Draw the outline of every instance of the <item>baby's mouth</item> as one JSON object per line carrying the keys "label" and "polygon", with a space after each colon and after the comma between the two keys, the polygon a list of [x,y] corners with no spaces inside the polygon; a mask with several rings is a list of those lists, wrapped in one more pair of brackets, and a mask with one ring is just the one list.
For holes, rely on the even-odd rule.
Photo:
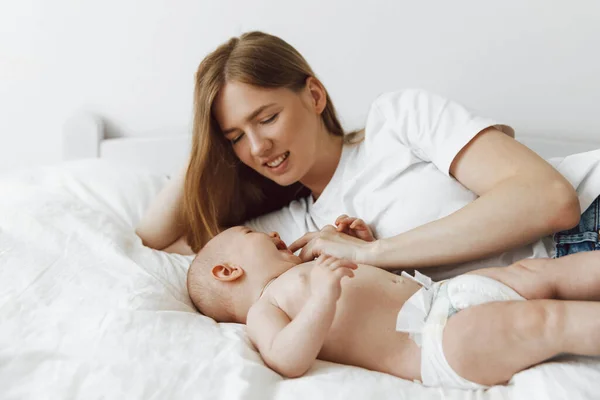
{"label": "baby's mouth", "polygon": [[277,240],[275,244],[276,244],[276,248],[279,250],[285,251],[291,254],[291,252],[288,248],[286,244],[281,240]]}

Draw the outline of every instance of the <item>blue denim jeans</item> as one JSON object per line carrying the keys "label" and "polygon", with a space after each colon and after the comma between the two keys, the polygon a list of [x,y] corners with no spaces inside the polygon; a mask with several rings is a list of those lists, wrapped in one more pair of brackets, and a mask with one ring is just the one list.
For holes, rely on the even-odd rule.
{"label": "blue denim jeans", "polygon": [[556,248],[555,259],[563,256],[580,252],[589,251],[600,250],[600,195],[594,201],[582,215],[578,226],[571,229],[558,232],[553,236]]}

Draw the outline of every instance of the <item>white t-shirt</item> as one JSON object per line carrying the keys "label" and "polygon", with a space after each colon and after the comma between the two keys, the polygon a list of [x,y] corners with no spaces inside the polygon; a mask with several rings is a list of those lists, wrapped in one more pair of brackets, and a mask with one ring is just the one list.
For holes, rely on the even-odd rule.
{"label": "white t-shirt", "polygon": [[[476,195],[448,174],[450,165],[457,154],[473,137],[486,128],[493,126],[514,138],[514,129],[489,119],[474,115],[464,107],[441,97],[421,90],[405,90],[380,95],[371,106],[365,128],[365,140],[356,144],[345,144],[335,174],[316,202],[311,196],[293,202],[287,207],[247,222],[253,229],[266,232],[277,231],[285,242],[289,244],[307,232],[318,230],[334,221],[341,214],[362,218],[372,229],[377,238],[388,238],[451,214],[476,199]],[[428,268],[422,271],[437,280],[481,267],[507,265],[519,259],[530,257],[546,257],[552,254],[553,248],[552,238],[548,237],[531,245],[494,257],[449,268]],[[587,175],[576,172],[582,168],[567,168],[571,175],[567,176],[576,188]],[[596,165],[600,156],[596,154],[596,163],[589,162],[591,157],[583,157],[578,162]],[[555,166],[574,165],[565,160],[554,160]],[[600,187],[593,193],[600,194]],[[600,186],[600,175],[596,180]]]}

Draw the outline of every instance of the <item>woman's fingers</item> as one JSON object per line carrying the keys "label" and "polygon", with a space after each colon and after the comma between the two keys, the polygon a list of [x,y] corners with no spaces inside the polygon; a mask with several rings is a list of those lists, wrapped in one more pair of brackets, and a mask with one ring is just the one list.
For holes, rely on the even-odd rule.
{"label": "woman's fingers", "polygon": [[350,228],[352,229],[363,230],[367,229],[367,227],[363,220],[361,219],[356,219],[350,224]]}
{"label": "woman's fingers", "polygon": [[336,229],[339,233],[340,232],[348,234],[349,230],[349,225],[346,223],[340,223],[341,224],[338,224]]}
{"label": "woman's fingers", "polygon": [[330,232],[334,232],[336,231],[336,227],[332,225],[328,224],[329,225],[325,225],[320,231],[322,233]]}
{"label": "woman's fingers", "polygon": [[342,215],[340,215],[335,221],[335,225],[344,224],[350,225],[351,224],[356,221],[360,221],[364,223],[361,219],[353,217],[350,217],[344,214]]}
{"label": "woman's fingers", "polygon": [[308,232],[298,239],[291,244],[288,248],[292,253],[294,253],[298,250],[306,246],[313,238],[317,236],[321,232]]}
{"label": "woman's fingers", "polygon": [[355,218],[348,217],[347,215],[343,214],[337,218],[335,222],[337,232],[342,232],[348,234],[350,234],[349,228],[352,223],[354,219]]}
{"label": "woman's fingers", "polygon": [[343,214],[336,218],[335,225],[337,225],[341,223],[349,218],[346,214]]}
{"label": "woman's fingers", "polygon": [[339,232],[343,233],[368,241],[372,241],[372,235],[368,226],[362,219],[358,218],[349,217],[346,215],[342,215],[336,219],[335,223],[337,227],[336,230]]}
{"label": "woman's fingers", "polygon": [[293,253],[307,245],[310,241],[314,239],[319,237],[320,235],[329,233],[336,232],[336,227],[332,225],[326,225],[319,231],[313,232],[309,232],[305,234],[300,238],[295,241],[289,246],[288,245],[289,250]]}
{"label": "woman's fingers", "polygon": [[311,240],[307,244],[303,246],[301,251],[299,254],[299,258],[304,262],[312,261],[313,260],[322,254],[315,252],[314,245],[315,242]]}
{"label": "woman's fingers", "polygon": [[327,225],[318,232],[311,232],[304,235],[289,246],[290,251],[294,252],[301,250],[298,257],[304,262],[311,261],[325,252],[331,255],[351,259],[355,258],[356,246],[360,245],[361,241],[373,241],[371,232],[369,228],[362,230],[350,230],[348,233],[344,232],[339,232],[333,225]]}
{"label": "woman's fingers", "polygon": [[[309,237],[299,243],[301,250],[298,256],[304,262],[311,261],[318,257],[322,255],[322,252],[317,250],[316,246],[318,242],[320,232],[312,232]],[[328,260],[325,258],[321,258],[321,261],[325,262]],[[305,236],[310,235],[306,234]],[[304,238],[298,239],[300,240]]]}
{"label": "woman's fingers", "polygon": [[370,242],[375,240],[371,230],[367,224],[361,219],[356,218],[350,225],[349,228],[352,232],[349,234],[360,239],[366,241]]}

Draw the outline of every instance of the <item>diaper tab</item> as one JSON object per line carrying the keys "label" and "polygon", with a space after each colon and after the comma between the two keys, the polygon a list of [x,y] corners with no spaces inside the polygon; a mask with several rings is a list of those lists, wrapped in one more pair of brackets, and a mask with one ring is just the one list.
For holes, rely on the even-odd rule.
{"label": "diaper tab", "polygon": [[432,279],[416,270],[415,271],[415,275],[414,277],[409,274],[405,271],[401,271],[401,276],[409,279],[419,284],[427,289],[430,289],[433,283]]}
{"label": "diaper tab", "polygon": [[396,324],[396,331],[408,333],[410,338],[419,346],[421,346],[421,335],[431,308],[434,295],[436,290],[432,287],[433,281],[428,277],[415,270],[415,278],[403,271],[401,275],[410,279],[424,286],[411,296],[404,304],[398,314]]}

